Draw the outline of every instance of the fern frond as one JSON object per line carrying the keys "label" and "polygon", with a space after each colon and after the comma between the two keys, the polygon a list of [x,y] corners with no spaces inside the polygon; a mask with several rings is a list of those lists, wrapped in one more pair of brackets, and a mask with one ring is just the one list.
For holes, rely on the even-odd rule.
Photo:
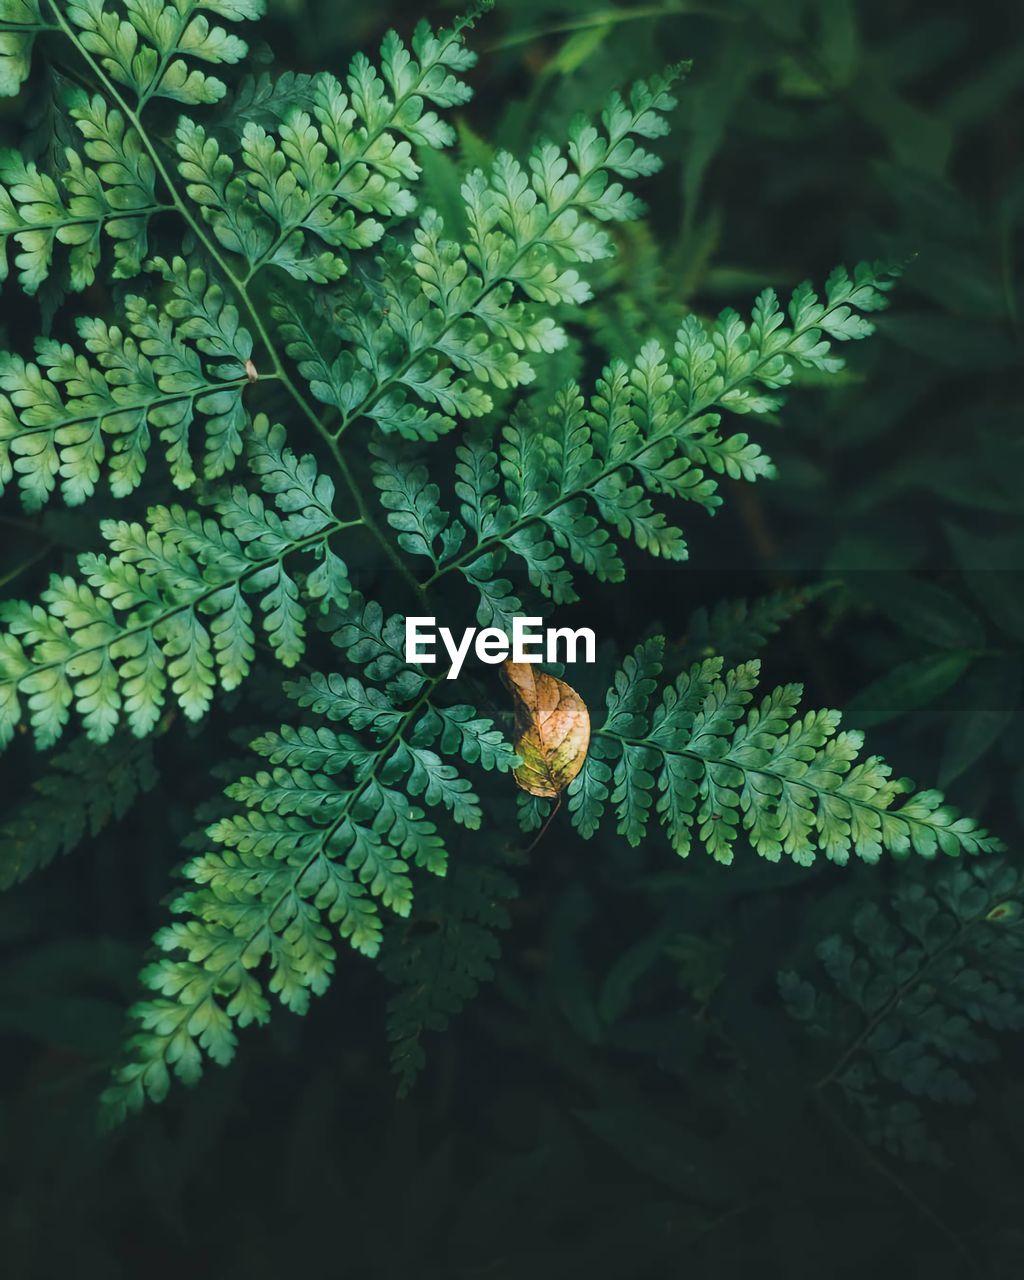
{"label": "fern frond", "polygon": [[40,0],[0,0],[0,97],[15,97],[30,73],[32,51],[36,37],[48,29],[50,25],[40,12]]}
{"label": "fern frond", "polygon": [[270,994],[300,1014],[328,985],[336,962],[335,933],[364,955],[376,956],[382,935],[378,904],[402,917],[409,914],[413,891],[410,866],[443,876],[448,852],[430,809],[471,830],[480,826],[481,812],[476,792],[446,756],[507,772],[518,762],[510,744],[469,706],[445,706],[434,699],[443,678],[429,679],[402,660],[403,622],[355,596],[334,640],[363,675],[314,674],[288,687],[294,699],[317,714],[316,725],[284,726],[251,744],[267,766],[229,786],[226,793],[241,809],[207,828],[213,847],[190,862],[183,872],[192,885],[173,904],[181,919],[155,936],[160,956],[142,975],[153,996],[132,1010],[141,1030],[130,1040],[131,1060],[119,1070],[104,1100],[115,1116],[165,1094],[172,1070],[187,1083],[201,1075],[203,1054],[222,1064],[235,1054],[235,1028],[268,1020]]}
{"label": "fern frond", "polygon": [[180,257],[169,264],[156,260],[171,285],[171,297],[161,308],[137,295],[125,299],[122,327],[94,318],[81,318],[75,327],[89,356],[53,339],[36,339],[36,363],[9,353],[0,353],[0,412],[0,490],[16,478],[25,509],[35,511],[45,503],[59,482],[66,504],[79,505],[93,494],[106,461],[112,494],[121,498],[140,485],[154,433],[162,441],[175,487],[188,488],[197,478],[190,434],[197,421],[202,423],[206,442],[200,471],[208,480],[220,477],[240,455],[249,418],[242,396],[251,379],[247,366],[254,342],[220,287],[199,268],[189,269]]}
{"label": "fern frond", "polygon": [[[506,626],[524,607],[502,571],[514,559],[522,562],[534,587],[557,604],[576,600],[570,562],[603,581],[621,582],[626,571],[613,533],[653,555],[678,562],[687,556],[682,530],[670,524],[651,500],[660,497],[694,501],[711,512],[720,504],[716,483],[689,457],[691,442],[707,440],[719,419],[688,418],[681,408],[663,350],[657,343],[647,343],[631,368],[619,360],[606,369],[588,405],[574,383],[560,390],[541,421],[523,407],[503,433],[497,451],[486,441],[469,441],[457,448],[455,495],[459,500],[459,518],[450,518],[425,467],[408,461],[396,450],[378,447],[373,478],[403,550],[427,560],[433,570],[427,585],[456,570],[481,594],[478,615],[481,624]],[[747,446],[748,478],[768,473],[770,465],[754,444]]]}
{"label": "fern frond", "polygon": [[54,178],[13,150],[0,153],[0,283],[8,277],[7,242],[11,238],[21,251],[14,258],[22,290],[33,295],[52,270],[57,244],[68,247],[68,283],[73,290],[83,290],[94,282],[101,259],[103,234],[113,241],[115,278],[137,276],[148,249],[148,226],[153,215],[171,207],[158,199],[155,189],[155,170],[136,130],[127,124],[123,114],[100,98],[77,91],[69,95],[67,110],[83,137],[82,151],[65,147],[66,168]]}
{"label": "fern frond", "polygon": [[504,869],[485,861],[468,861],[461,855],[442,880],[426,880],[418,892],[416,916],[400,926],[386,928],[378,965],[386,978],[400,988],[388,1001],[387,1028],[393,1070],[398,1079],[398,1096],[406,1096],[426,1062],[422,1041],[425,1033],[443,1031],[476,995],[481,985],[491,980],[501,948],[496,935],[511,923],[506,903],[518,895],[516,883]]}
{"label": "fern frond", "polygon": [[925,884],[904,884],[893,893],[891,912],[867,902],[854,915],[851,938],[833,934],[815,948],[824,971],[822,984],[789,972],[779,974],[780,992],[788,1010],[810,1036],[827,1044],[833,1062],[817,1086],[835,1085],[863,1119],[869,1139],[908,1159],[941,1158],[941,1148],[930,1138],[916,1099],[965,1105],[977,1095],[965,1068],[995,1060],[999,1049],[991,1033],[1024,1028],[1024,1000],[1021,995],[1024,972],[1024,887],[1019,870],[1001,861],[986,861],[948,871]]}
{"label": "fern frond", "polygon": [[532,355],[561,349],[566,334],[548,312],[560,302],[579,306],[591,293],[576,267],[611,255],[614,244],[599,224],[636,218],[644,206],[618,181],[654,173],[661,162],[636,142],[666,133],[664,115],[675,103],[668,90],[679,69],[633,88],[628,104],[614,95],[602,116],[602,131],[582,118],[573,123],[565,152],[548,142],[535,148],[526,167],[505,152],[496,158],[490,170],[470,173],[462,189],[469,236],[464,246],[446,238],[439,214],[428,209],[418,222],[411,253],[397,243],[385,243],[377,277],[345,283],[326,321],[290,299],[280,298],[273,314],[288,349],[317,399],[341,412],[338,434],[365,417],[382,431],[413,439],[432,439],[452,429],[457,418],[478,417],[493,407],[488,388],[513,388],[533,380]]}
{"label": "fern frond", "polygon": [[317,79],[315,75],[290,71],[274,75],[266,71],[259,75],[248,75],[242,80],[230,101],[230,116],[267,125],[277,125],[297,106],[308,112],[313,109],[313,92]]}
{"label": "fern frond", "polygon": [[263,0],[138,0],[73,0],[69,3],[45,0],[43,10],[51,9],[68,38],[92,55],[111,79],[129,90],[140,108],[156,96],[191,105],[216,103],[226,94],[225,83],[191,64],[227,65],[239,62],[247,52],[246,42],[222,26],[212,24],[206,14],[232,23],[259,18],[264,12]]}
{"label": "fern frond", "polygon": [[[476,56],[464,45],[464,32],[473,22],[472,16],[434,34],[424,22],[416,30],[409,50],[393,30],[383,40],[379,70],[361,53],[353,59],[344,85],[327,73],[312,78],[306,90],[306,102],[270,114],[279,116],[265,125],[248,118],[240,137],[241,167],[237,169],[211,132],[183,117],[176,136],[180,175],[221,245],[247,262],[247,280],[265,267],[276,266],[297,280],[322,284],[338,279],[348,268],[341,251],[367,248],[382,238],[385,219],[408,217],[416,203],[411,189],[421,170],[413,155],[413,146],[445,147],[454,139],[454,132],[428,105],[442,109],[460,105],[470,98],[470,89],[457,77],[475,64]],[[274,90],[267,88],[261,93],[263,114]]]}
{"label": "fern frond", "polygon": [[[284,444],[284,430],[259,417],[254,423],[250,464],[278,511],[239,486],[212,502],[214,518],[176,506],[151,508],[146,524],[107,520],[100,525],[111,554],[82,554],[78,559],[81,578],[53,576],[40,604],[7,603],[0,612],[9,629],[0,638],[0,745],[6,745],[15,731],[25,698],[37,745],[47,748],[61,736],[74,706],[92,742],[106,742],[123,719],[138,737],[153,730],[170,691],[191,720],[203,716],[217,686],[233,690],[251,668],[255,642],[253,596],[272,650],[285,666],[295,666],[304,651],[306,610],[344,603],[350,590],[345,566],[330,546],[332,536],[356,522],[340,522],[333,512],[334,485],[307,456],[299,460]],[[291,560],[299,555],[317,563],[301,581],[292,575]]]}
{"label": "fern frond", "polygon": [[810,865],[819,852],[838,864],[848,863],[851,853],[872,864],[887,850],[897,856],[997,852],[1003,844],[946,803],[938,790],[915,792],[909,778],[893,778],[891,768],[878,755],[859,759],[864,736],[856,730],[839,731],[840,713],[826,709],[798,714],[801,685],[777,687],[751,706],[761,665],[755,660],[723,672],[720,657],[696,663],[665,687],[653,707],[665,644],[658,636],[639,646],[626,660],[607,696],[608,717],[593,735],[587,762],[568,790],[574,826],[587,838],[595,833],[610,802],[615,808],[617,831],[635,846],[640,843],[657,817],[676,852],[685,857],[695,837],[718,862],[731,863],[741,832],[760,856],[776,862],[785,854],[801,865]]}
{"label": "fern frond", "polygon": [[[676,338],[673,370],[679,382],[681,397],[690,412],[702,412],[714,406],[736,413],[772,413],[782,405],[781,397],[767,393],[790,384],[796,366],[830,374],[844,368],[844,360],[833,352],[833,343],[866,338],[875,328],[861,313],[883,310],[898,270],[886,263],[859,263],[852,275],[842,266],[835,268],[826,281],[823,301],[807,281],[796,287],[784,313],[774,289],[764,289],[754,303],[749,325],[733,308],[724,309],[710,328],[694,313],[685,319]],[[732,474],[725,459],[721,468]]]}
{"label": "fern frond", "polygon": [[682,650],[687,660],[720,656],[726,664],[748,658],[763,649],[784,624],[804,609],[828,588],[823,584],[814,584],[806,587],[786,587],[754,599],[738,598],[718,601],[710,610],[703,607],[696,610],[687,623]]}
{"label": "fern frond", "polygon": [[100,749],[86,738],[77,738],[52,759],[49,771],[33,783],[34,793],[0,822],[0,890],[7,889],[76,847],[87,835],[94,836],[125,814],[138,797],[151,789],[157,781],[151,743],[120,735]]}

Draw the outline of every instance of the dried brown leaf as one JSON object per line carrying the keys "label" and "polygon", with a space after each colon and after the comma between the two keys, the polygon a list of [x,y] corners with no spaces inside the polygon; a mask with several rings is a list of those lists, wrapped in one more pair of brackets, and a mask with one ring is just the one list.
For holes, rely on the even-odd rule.
{"label": "dried brown leaf", "polygon": [[503,665],[503,679],[513,694],[516,731],[515,748],[522,761],[513,773],[519,788],[533,795],[548,798],[557,797],[580,771],[586,758],[590,736],[589,710],[580,695],[568,684],[539,670],[535,664],[506,661]]}

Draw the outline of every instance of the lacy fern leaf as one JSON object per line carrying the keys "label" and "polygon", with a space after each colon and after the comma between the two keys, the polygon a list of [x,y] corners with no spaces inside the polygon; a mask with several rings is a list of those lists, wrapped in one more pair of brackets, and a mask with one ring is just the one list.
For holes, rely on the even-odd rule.
{"label": "lacy fern leaf", "polygon": [[441,678],[429,678],[402,659],[403,621],[355,597],[333,638],[362,676],[314,674],[289,686],[293,698],[316,714],[316,723],[282,727],[255,740],[251,746],[267,765],[230,785],[225,794],[241,807],[206,829],[213,847],[190,862],[183,872],[192,885],[173,904],[181,920],[161,931],[154,940],[161,955],[142,975],[154,996],[132,1011],[141,1028],[130,1042],[131,1060],[119,1070],[105,1099],[115,1116],[165,1094],[172,1070],[187,1083],[200,1076],[203,1053],[220,1064],[234,1056],[236,1028],[268,1019],[270,994],[298,1013],[328,985],[335,965],[335,934],[364,955],[377,955],[382,929],[378,905],[399,916],[408,916],[414,895],[410,867],[443,876],[448,854],[437,816],[474,831],[481,823],[480,803],[470,783],[450,761],[453,757],[485,769],[510,770],[518,759],[500,733],[471,707],[439,701]]}
{"label": "lacy fern leaf", "polygon": [[646,344],[631,367],[618,360],[605,370],[588,406],[575,383],[563,389],[540,421],[524,406],[503,433],[497,452],[486,439],[465,442],[457,451],[455,495],[461,500],[458,519],[450,520],[439,504],[441,492],[423,465],[408,462],[400,449],[377,447],[374,480],[403,550],[430,561],[429,587],[454,570],[466,577],[481,595],[478,617],[483,625],[507,626],[523,605],[502,571],[511,558],[521,560],[533,586],[556,605],[577,599],[566,559],[603,581],[621,582],[626,570],[610,530],[653,555],[672,561],[686,559],[685,537],[654,505],[651,498],[693,501],[712,512],[720,503],[714,474],[751,481],[773,473],[771,462],[745,432],[723,437],[720,414],[703,412],[715,399],[728,408],[764,412],[768,407],[754,390],[760,382],[781,385],[791,374],[780,353],[830,369],[839,367],[821,334],[824,323],[836,337],[859,337],[867,331],[850,308],[883,304],[877,275],[864,266],[855,272],[861,292],[835,283],[849,278],[844,271],[834,271],[829,288],[833,311],[807,301],[812,295],[806,287],[794,294],[792,330],[784,330],[764,319],[771,307],[763,299],[754,310],[768,335],[754,351],[741,326],[729,323],[729,342],[707,339],[710,352],[725,374],[703,373],[698,385],[687,336],[699,322],[690,317],[681,330],[671,361],[657,341]]}
{"label": "lacy fern leaf", "polygon": [[585,303],[591,292],[576,267],[611,255],[613,242],[599,224],[636,218],[643,207],[617,180],[654,173],[660,162],[635,141],[665,133],[664,113],[675,104],[668,90],[678,71],[634,87],[628,105],[616,95],[602,115],[603,132],[581,118],[572,127],[566,152],[546,143],[535,149],[526,168],[506,152],[497,156],[490,171],[474,170],[461,188],[469,237],[463,246],[446,237],[440,215],[429,209],[420,217],[410,255],[389,243],[379,261],[380,277],[351,284],[338,295],[328,322],[291,300],[281,298],[274,313],[292,356],[317,399],[341,412],[337,436],[361,418],[408,439],[432,439],[452,429],[457,418],[478,417],[493,407],[487,387],[517,387],[534,378],[530,355],[561,349],[566,336],[548,313],[552,305]]}
{"label": "lacy fern leaf", "polygon": [[491,980],[501,951],[497,934],[510,925],[507,903],[518,895],[515,881],[502,867],[483,860],[483,850],[460,850],[459,857],[443,879],[427,879],[417,894],[417,910],[412,920],[386,929],[379,964],[382,973],[399,988],[388,1002],[387,1034],[392,1046],[391,1059],[400,1097],[409,1093],[427,1059],[422,1041],[426,1033],[443,1031],[479,990],[480,985]]}
{"label": "lacy fern leaf", "polygon": [[[344,563],[330,547],[332,536],[355,523],[339,521],[333,511],[334,486],[328,476],[318,475],[312,457],[297,458],[284,444],[284,430],[258,418],[253,425],[250,466],[275,504],[269,508],[259,496],[237,486],[213,502],[213,517],[177,506],[151,508],[146,524],[107,520],[100,526],[111,553],[79,556],[80,579],[54,574],[39,606],[16,602],[1,609],[9,630],[0,639],[0,744],[11,740],[26,700],[37,745],[50,746],[63,732],[74,706],[93,742],[107,742],[123,717],[137,736],[152,731],[170,692],[191,720],[205,714],[217,684],[233,690],[248,673],[254,654],[254,596],[271,649],[285,666],[294,666],[304,652],[305,612],[346,602],[350,588]],[[315,564],[300,583],[290,566],[297,555]]]}
{"label": "lacy fern leaf", "polygon": [[830,935],[815,948],[826,980],[819,984],[790,971],[779,975],[780,992],[789,1012],[833,1058],[816,1087],[837,1086],[848,1104],[860,1114],[870,1139],[904,1158],[942,1160],[942,1148],[929,1134],[920,1102],[964,1104],[974,1100],[976,1090],[965,1069],[990,1062],[999,1055],[993,1032],[1019,1031],[1024,1025],[1021,979],[1024,974],[1024,887],[1017,869],[997,859],[947,871],[927,885],[913,882],[894,891],[890,912],[868,902],[855,912],[850,936]]}
{"label": "lacy fern leaf", "polygon": [[94,836],[125,814],[138,797],[152,789],[158,779],[151,743],[119,734],[101,750],[84,736],[76,739],[52,759],[50,770],[33,784],[34,793],[0,821],[0,889],[6,889],[44,867],[60,855],[69,853],[88,835]]}
{"label": "lacy fern leaf", "polygon": [[97,61],[114,81],[130,90],[140,107],[156,96],[191,105],[216,103],[227,91],[222,81],[191,64],[198,61],[209,65],[238,63],[248,51],[244,40],[220,25],[211,24],[207,14],[233,23],[259,18],[264,12],[263,0],[172,0],[167,5],[157,0],[123,0],[123,17],[119,6],[106,0],[75,0],[59,7],[54,0],[44,0],[44,7],[52,9],[59,25]]}
{"label": "lacy fern leaf", "polygon": [[215,137],[185,116],[179,124],[176,141],[180,174],[222,246],[245,259],[247,280],[266,266],[276,266],[297,280],[323,284],[339,278],[348,268],[338,249],[366,249],[384,234],[384,219],[407,217],[416,206],[411,187],[421,170],[413,155],[414,146],[443,147],[451,143],[454,133],[427,104],[446,109],[466,102],[470,90],[457,76],[473,66],[476,56],[464,46],[463,34],[475,15],[458,21],[451,30],[433,33],[425,23],[416,30],[410,52],[394,31],[385,36],[379,70],[361,53],[352,60],[345,85],[326,73],[312,79],[305,95],[308,110],[297,105],[282,111],[272,130],[250,119],[241,133],[241,169],[222,151]]}
{"label": "lacy fern leaf", "polygon": [[459,571],[480,593],[479,619],[484,625],[508,626],[522,607],[509,580],[498,576],[511,555],[522,561],[534,586],[555,604],[576,600],[566,557],[603,581],[622,581],[626,570],[608,527],[652,554],[672,561],[686,558],[683,534],[654,509],[650,494],[693,500],[712,511],[719,502],[714,483],[688,458],[688,440],[707,438],[715,423],[703,420],[685,421],[673,399],[673,384],[660,346],[647,345],[631,370],[621,362],[607,369],[588,410],[576,385],[569,385],[556,397],[542,423],[523,410],[504,431],[498,453],[485,441],[458,446],[455,492],[460,499],[459,519],[449,520],[425,467],[406,462],[398,451],[379,449],[374,478],[403,550],[428,560],[433,571],[426,583],[431,585],[450,572]]}
{"label": "lacy fern leaf", "polygon": [[12,238],[19,250],[14,259],[23,291],[33,295],[52,270],[57,244],[68,247],[69,287],[80,291],[93,283],[101,260],[103,234],[114,242],[114,276],[127,278],[137,275],[147,254],[149,222],[153,215],[171,207],[156,196],[156,171],[137,131],[128,125],[122,113],[99,97],[77,91],[68,98],[67,109],[83,138],[82,150],[65,148],[67,168],[54,178],[13,150],[0,154],[0,283],[8,277],[7,240]]}
{"label": "lacy fern leaf", "polygon": [[685,857],[696,838],[717,861],[730,864],[741,833],[761,856],[777,862],[784,854],[806,866],[820,853],[842,865],[853,855],[874,864],[885,850],[899,857],[999,851],[1001,842],[947,804],[936,790],[915,792],[909,778],[893,778],[891,769],[878,755],[859,759],[864,736],[856,730],[840,730],[840,714],[830,710],[799,712],[800,685],[779,686],[752,706],[760,665],[756,660],[723,672],[720,657],[697,662],[665,687],[654,705],[665,642],[659,637],[643,643],[626,659],[607,695],[607,719],[594,733],[585,767],[569,787],[569,807],[575,827],[586,837],[595,834],[610,803],[615,809],[616,829],[631,845],[639,844],[656,820],[663,826],[674,851]]}
{"label": "lacy fern leaf", "polygon": [[204,424],[206,442],[201,469],[207,479],[217,478],[236,462],[250,419],[242,398],[251,378],[247,367],[254,345],[235,308],[200,268],[189,269],[182,258],[160,265],[171,286],[171,298],[162,308],[134,294],[125,300],[123,328],[96,318],[78,320],[78,336],[93,359],[54,339],[37,339],[35,363],[6,352],[0,357],[0,488],[16,478],[25,509],[35,511],[47,501],[59,481],[67,505],[77,505],[92,497],[106,461],[111,492],[121,498],[139,486],[154,433],[160,437],[176,488],[190,488],[197,476],[190,435],[197,420]]}
{"label": "lacy fern leaf", "polygon": [[885,263],[860,263],[852,274],[838,266],[826,280],[824,301],[807,281],[795,289],[784,313],[774,289],[765,289],[756,299],[748,325],[733,308],[724,309],[710,328],[696,315],[687,316],[677,336],[675,371],[682,385],[684,401],[691,412],[702,412],[715,405],[734,413],[770,413],[781,407],[781,397],[769,393],[792,382],[795,365],[826,374],[838,372],[845,362],[834,352],[833,343],[867,338],[875,329],[864,314],[884,309],[897,269]]}

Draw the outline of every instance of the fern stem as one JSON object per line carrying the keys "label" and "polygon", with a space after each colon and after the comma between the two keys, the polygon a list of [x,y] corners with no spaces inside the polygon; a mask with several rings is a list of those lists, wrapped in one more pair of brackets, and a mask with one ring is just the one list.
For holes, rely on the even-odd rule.
{"label": "fern stem", "polygon": [[60,29],[86,63],[101,85],[136,130],[156,170],[172,198],[172,206],[180,215],[235,291],[271,361],[273,372],[302,413],[329,447],[359,515],[358,523],[364,524],[403,577],[419,592],[419,585],[367,508],[348,468],[343,461],[335,438],[324,425],[316,412],[291,378],[244,280],[236,274],[216,244],[190,210],[179,192],[172,176],[145,129],[139,116],[90,52],[81,42],[54,0],[50,0]]}
{"label": "fern stem", "polygon": [[54,546],[54,542],[48,541],[26,560],[0,576],[0,588],[4,588],[46,557]]}
{"label": "fern stem", "polygon": [[398,573],[413,589],[418,599],[423,600],[425,593],[425,588],[402,559],[393,545],[385,536],[370,512],[361,490],[340,450],[337,441],[332,439],[330,443],[335,464],[353,499],[362,523],[375,538]]}
{"label": "fern stem", "polygon": [[560,811],[562,803],[562,792],[555,797],[555,802],[537,834],[522,853],[524,858],[534,851],[548,831],[554,819]]}
{"label": "fern stem", "polygon": [[0,513],[0,523],[36,537],[44,538],[48,536],[40,525],[30,521]]}

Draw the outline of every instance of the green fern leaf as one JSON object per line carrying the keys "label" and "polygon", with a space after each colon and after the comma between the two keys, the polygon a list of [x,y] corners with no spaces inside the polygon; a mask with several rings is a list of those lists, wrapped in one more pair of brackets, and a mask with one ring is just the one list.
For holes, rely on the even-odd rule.
{"label": "green fern leaf", "polygon": [[119,1069],[104,1099],[115,1117],[165,1094],[172,1070],[187,1083],[199,1077],[204,1053],[217,1063],[229,1060],[235,1049],[235,1027],[267,1020],[271,993],[294,1012],[305,1012],[310,996],[324,992],[335,967],[335,933],[367,956],[378,954],[382,926],[377,904],[401,918],[410,914],[413,866],[443,876],[447,861],[446,845],[431,811],[473,828],[480,822],[479,803],[470,784],[438,751],[473,760],[484,768],[510,769],[518,760],[491,724],[466,706],[446,707],[434,701],[443,678],[429,678],[394,657],[393,639],[403,622],[354,597],[349,610],[350,630],[338,633],[348,661],[364,668],[362,677],[315,674],[289,687],[293,698],[332,724],[281,729],[256,739],[251,747],[268,765],[228,786],[226,795],[240,807],[207,828],[212,847],[190,862],[183,873],[191,885],[173,904],[180,920],[156,935],[160,957],[142,975],[153,995],[132,1011],[141,1029],[130,1041],[131,1060]]}
{"label": "green fern leaf", "polygon": [[[435,34],[423,23],[413,37],[411,52],[392,30],[384,39],[379,70],[360,53],[352,61],[345,84],[327,73],[312,78],[304,90],[305,103],[275,111],[266,125],[249,118],[240,138],[242,167],[237,171],[213,135],[186,117],[180,121],[177,136],[180,175],[221,245],[247,262],[247,280],[267,266],[276,266],[295,279],[322,284],[338,279],[348,269],[343,250],[358,250],[375,244],[385,232],[383,219],[407,217],[416,206],[412,188],[420,172],[412,147],[446,147],[454,133],[427,104],[443,109],[464,103],[471,93],[458,76],[472,67],[476,56],[465,47],[463,37],[472,17]],[[272,87],[261,93],[264,113]]]}
{"label": "green fern leaf", "polygon": [[588,407],[574,383],[560,391],[541,420],[522,410],[504,431],[498,453],[485,441],[470,441],[458,447],[455,487],[459,516],[452,520],[425,468],[384,445],[375,447],[374,481],[404,551],[427,559],[432,569],[427,586],[456,570],[472,583],[481,596],[478,617],[483,625],[510,626],[511,618],[524,609],[510,582],[501,576],[512,558],[522,561],[532,585],[555,604],[576,600],[570,563],[603,581],[620,582],[626,572],[614,535],[632,540],[640,549],[669,560],[684,560],[687,549],[681,530],[669,524],[651,500],[660,497],[694,501],[712,512],[720,502],[714,482],[688,457],[691,440],[704,438],[710,428],[704,418],[688,419],[674,398],[674,383],[659,345],[646,345],[631,369],[619,361],[606,370]]}
{"label": "green fern leaf", "polygon": [[489,172],[473,171],[462,188],[469,237],[464,246],[446,238],[439,214],[427,209],[418,223],[410,256],[399,244],[385,243],[377,278],[346,283],[326,325],[290,299],[280,299],[273,313],[287,348],[319,400],[341,411],[338,436],[363,417],[384,432],[429,441],[452,429],[457,418],[479,417],[493,407],[489,387],[501,389],[527,384],[534,377],[531,356],[564,347],[565,334],[546,312],[559,302],[581,305],[591,294],[576,267],[611,255],[613,242],[599,224],[637,218],[643,207],[617,180],[653,173],[660,162],[636,142],[665,133],[664,113],[675,104],[668,90],[678,71],[668,75],[634,87],[628,106],[615,95],[603,115],[603,131],[581,119],[573,124],[565,153],[548,143],[535,149],[526,167],[505,152],[496,158]]}
{"label": "green fern leaf", "polygon": [[106,0],[74,0],[66,6],[66,19],[60,23],[70,40],[95,57],[111,79],[133,92],[140,107],[156,96],[188,105],[216,103],[226,93],[225,83],[189,64],[197,60],[207,64],[233,64],[246,55],[247,43],[220,25],[212,25],[206,14],[232,22],[256,19],[264,13],[263,0],[175,0],[172,5],[153,0],[125,0],[126,19],[107,7]]}
{"label": "green fern leaf", "polygon": [[[756,299],[748,326],[733,309],[725,309],[710,328],[693,313],[686,318],[677,336],[673,369],[680,385],[682,398],[691,412],[702,412],[715,405],[734,413],[770,414],[782,404],[781,397],[769,393],[792,382],[795,365],[825,373],[837,373],[845,362],[831,351],[833,342],[866,338],[875,328],[860,312],[875,312],[887,306],[886,295],[898,273],[891,265],[860,263],[851,276],[844,267],[837,267],[826,280],[824,302],[807,281],[792,293],[787,313],[782,311],[775,291],[767,288]],[[718,470],[742,469],[742,459],[722,457]]]}
{"label": "green fern leaf", "polygon": [[20,250],[15,257],[21,288],[33,295],[51,272],[57,244],[68,247],[68,281],[72,289],[83,290],[93,283],[102,257],[102,235],[109,237],[114,245],[114,277],[125,278],[138,275],[147,252],[149,222],[153,215],[170,207],[158,201],[155,190],[155,170],[136,130],[128,126],[121,112],[109,106],[99,94],[91,98],[80,91],[69,95],[68,110],[84,139],[82,152],[69,147],[65,152],[67,167],[58,177],[52,177],[11,150],[0,154],[0,280],[7,279],[7,240],[12,238]]}
{"label": "green fern leaf", "polygon": [[157,780],[151,745],[121,734],[101,749],[84,737],[76,739],[51,760],[49,771],[32,784],[34,793],[0,822],[0,889],[7,889],[45,867],[59,855],[70,853],[86,836],[95,836],[126,813],[138,797],[152,789]]}
{"label": "green fern leaf", "polygon": [[242,396],[251,379],[246,366],[254,346],[235,309],[200,268],[188,269],[180,257],[170,264],[157,260],[173,289],[163,309],[135,295],[125,299],[123,328],[97,319],[81,319],[77,332],[95,363],[69,345],[42,338],[36,342],[37,364],[3,352],[0,358],[0,435],[0,488],[16,478],[26,510],[35,511],[47,501],[59,481],[67,505],[81,504],[94,493],[106,461],[111,492],[121,498],[140,485],[154,431],[162,441],[175,487],[188,488],[197,478],[190,437],[194,422],[203,422],[206,442],[201,471],[214,480],[235,464],[250,420]]}
{"label": "green fern leaf", "polygon": [[[346,602],[350,590],[343,562],[330,549],[330,538],[353,523],[338,520],[333,511],[333,483],[317,473],[310,457],[297,458],[285,445],[283,430],[258,417],[253,424],[252,467],[278,510],[266,506],[261,498],[238,487],[213,501],[214,518],[176,506],[151,508],[146,524],[107,520],[100,526],[111,553],[79,555],[80,579],[54,575],[38,606],[15,601],[2,607],[8,631],[0,637],[0,745],[8,743],[21,717],[23,697],[38,746],[49,746],[62,734],[74,707],[92,741],[105,743],[123,718],[137,736],[151,732],[170,693],[191,720],[206,714],[216,686],[234,689],[247,674],[255,652],[254,612],[259,612],[268,642],[283,666],[295,666],[304,650],[306,612]],[[297,555],[321,561],[311,590],[302,588],[290,565]]]}
{"label": "green fern leaf", "polygon": [[1018,1031],[1024,1026],[1024,1005],[1019,994],[1024,952],[1020,929],[1023,908],[1021,874],[1006,862],[989,860],[945,872],[927,884],[912,882],[896,889],[889,912],[869,901],[855,912],[850,937],[831,935],[815,948],[826,979],[820,986],[790,971],[779,975],[780,992],[789,1012],[815,1040],[827,1045],[831,1062],[816,1087],[836,1086],[864,1125],[870,1140],[907,1159],[942,1161],[941,1145],[929,1136],[918,1101],[965,1105],[977,1095],[967,1068],[992,1061],[999,1055],[993,1032]]}
{"label": "green fern leaf", "polygon": [[47,23],[41,15],[39,0],[0,0],[0,97],[14,97],[19,93],[21,86],[28,77],[30,69],[32,49],[37,35],[47,29]]}
{"label": "green fern leaf", "polygon": [[608,718],[595,732],[585,767],[569,787],[569,809],[582,835],[594,834],[609,800],[616,806],[617,830],[634,846],[643,839],[656,812],[675,851],[685,856],[695,836],[718,862],[731,863],[741,833],[761,856],[777,862],[784,854],[808,866],[819,852],[835,863],[845,864],[853,854],[873,864],[885,849],[899,857],[988,852],[1002,848],[1001,842],[947,804],[937,790],[914,792],[911,781],[892,777],[890,767],[876,755],[859,759],[864,736],[855,730],[839,731],[839,713],[815,710],[798,717],[799,685],[779,687],[751,706],[760,668],[755,660],[723,673],[720,657],[696,663],[666,687],[653,711],[647,707],[659,668],[663,640],[646,641],[625,664],[608,695]]}

